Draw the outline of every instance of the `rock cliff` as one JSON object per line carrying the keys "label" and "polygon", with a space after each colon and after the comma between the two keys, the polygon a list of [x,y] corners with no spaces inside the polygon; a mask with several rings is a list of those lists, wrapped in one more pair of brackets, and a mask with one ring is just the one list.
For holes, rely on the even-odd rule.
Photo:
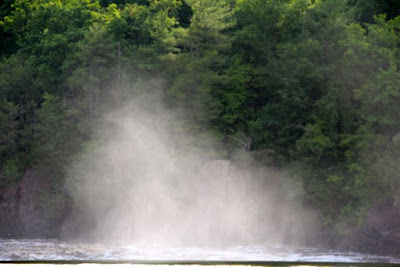
{"label": "rock cliff", "polygon": [[60,218],[56,218],[47,207],[48,198],[51,185],[46,177],[40,176],[32,169],[27,171],[22,180],[6,187],[0,190],[0,237],[20,237],[35,238],[52,237],[56,236]]}

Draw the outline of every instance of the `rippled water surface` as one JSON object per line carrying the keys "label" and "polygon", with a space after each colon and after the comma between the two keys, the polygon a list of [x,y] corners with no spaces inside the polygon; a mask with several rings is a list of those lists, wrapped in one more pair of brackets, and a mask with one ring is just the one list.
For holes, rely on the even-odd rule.
{"label": "rippled water surface", "polygon": [[182,260],[199,261],[279,261],[302,262],[375,262],[400,263],[400,259],[395,258],[354,253],[349,252],[345,253],[337,251],[312,248],[281,246],[237,246],[222,248],[214,248],[194,247],[190,248],[170,247],[118,244],[67,242],[55,240],[34,239],[28,240],[0,239],[0,261],[63,260],[83,260],[87,261],[96,260],[173,260],[178,261]]}

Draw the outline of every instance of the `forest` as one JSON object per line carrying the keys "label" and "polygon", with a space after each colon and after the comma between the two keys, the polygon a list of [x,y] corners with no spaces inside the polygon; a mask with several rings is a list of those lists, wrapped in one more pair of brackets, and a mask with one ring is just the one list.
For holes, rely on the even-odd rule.
{"label": "forest", "polygon": [[218,147],[219,157],[233,160],[242,153],[250,155],[258,164],[290,173],[299,178],[305,193],[302,204],[319,211],[322,224],[345,236],[348,228],[362,225],[370,208],[378,203],[391,199],[397,203],[400,199],[400,15],[400,2],[394,0],[73,0],[3,0],[0,5],[0,187],[4,188],[21,180],[27,170],[32,169],[49,179],[51,186],[47,193],[49,205],[57,217],[58,205],[68,205],[68,197],[63,189],[68,163],[97,143],[93,131],[99,116],[133,98],[156,94],[168,108],[176,112],[185,111],[174,131],[188,133],[197,138],[198,146]]}

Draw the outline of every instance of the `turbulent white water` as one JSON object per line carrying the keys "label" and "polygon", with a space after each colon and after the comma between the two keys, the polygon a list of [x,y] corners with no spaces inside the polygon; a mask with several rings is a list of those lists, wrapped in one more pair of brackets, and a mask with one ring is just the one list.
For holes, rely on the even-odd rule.
{"label": "turbulent white water", "polygon": [[272,261],[317,262],[375,262],[400,263],[400,259],[389,257],[369,255],[349,252],[345,253],[337,251],[312,248],[281,246],[238,246],[222,248],[203,248],[195,247],[191,248],[169,247],[148,246],[129,244],[131,245],[97,243],[65,242],[56,240],[34,239],[14,240],[16,239],[0,239],[0,261],[30,261],[53,260],[163,260],[214,261]]}

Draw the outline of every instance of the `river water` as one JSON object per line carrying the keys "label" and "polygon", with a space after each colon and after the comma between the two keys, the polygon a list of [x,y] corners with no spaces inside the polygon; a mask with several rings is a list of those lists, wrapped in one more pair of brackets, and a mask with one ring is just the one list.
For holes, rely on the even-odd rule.
{"label": "river water", "polygon": [[218,248],[193,247],[189,248],[135,245],[135,244],[92,243],[76,242],[66,242],[57,240],[45,239],[0,239],[0,261],[46,261],[51,260],[72,261],[76,260],[81,261],[135,261],[139,260],[150,261],[154,260],[163,261],[244,261],[293,262],[361,262],[400,263],[400,258],[371,255],[357,253],[347,252],[346,253],[333,250],[301,247],[270,245],[237,246]]}

